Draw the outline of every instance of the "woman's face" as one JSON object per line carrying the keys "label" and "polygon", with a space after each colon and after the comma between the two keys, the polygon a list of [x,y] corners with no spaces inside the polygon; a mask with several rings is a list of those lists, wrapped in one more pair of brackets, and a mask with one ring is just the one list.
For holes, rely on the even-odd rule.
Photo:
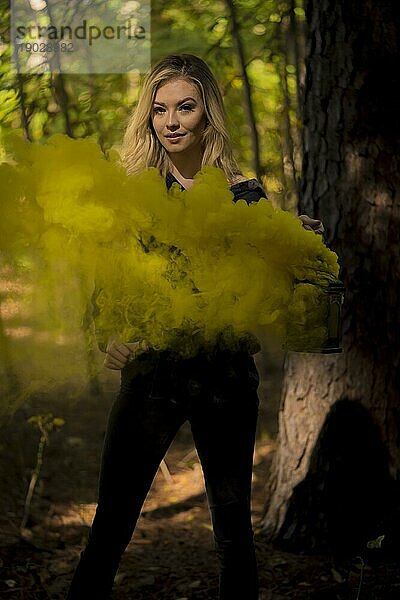
{"label": "woman's face", "polygon": [[184,153],[200,147],[203,132],[206,122],[206,115],[203,101],[195,85],[183,79],[174,79],[163,85],[157,90],[152,109],[152,123],[156,134],[160,142],[168,153]]}

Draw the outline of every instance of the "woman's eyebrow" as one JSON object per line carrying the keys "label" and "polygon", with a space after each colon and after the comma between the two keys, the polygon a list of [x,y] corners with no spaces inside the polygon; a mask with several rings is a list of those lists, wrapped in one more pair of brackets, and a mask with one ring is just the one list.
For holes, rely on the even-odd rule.
{"label": "woman's eyebrow", "polygon": [[[176,105],[177,106],[182,103],[188,100],[191,100],[197,104],[197,102],[194,98],[190,97],[185,97],[185,98],[177,102]],[[157,104],[166,107],[166,104],[163,103],[155,100],[154,103],[155,104]]]}

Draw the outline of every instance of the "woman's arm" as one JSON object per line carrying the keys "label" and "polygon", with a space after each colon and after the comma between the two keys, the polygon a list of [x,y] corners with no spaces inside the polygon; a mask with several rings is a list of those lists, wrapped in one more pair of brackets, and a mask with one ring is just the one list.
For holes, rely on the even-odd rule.
{"label": "woman's arm", "polygon": [[[247,179],[242,175],[238,175],[231,183],[231,190],[234,194],[234,201],[241,199],[245,199],[248,204],[252,202],[258,202],[262,197],[267,198],[265,191],[257,179]],[[300,215],[298,218],[302,221],[303,227],[307,230],[313,231],[314,233],[323,235],[324,227],[321,220],[313,219],[307,215]]]}

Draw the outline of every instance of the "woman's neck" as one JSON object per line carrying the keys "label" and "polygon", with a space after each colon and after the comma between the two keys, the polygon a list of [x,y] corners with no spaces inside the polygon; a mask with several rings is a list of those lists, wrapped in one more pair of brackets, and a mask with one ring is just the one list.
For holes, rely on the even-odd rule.
{"label": "woman's neck", "polygon": [[191,151],[190,155],[186,156],[183,154],[174,154],[169,156],[172,166],[170,170],[173,175],[179,180],[192,181],[197,172],[201,169],[202,157],[200,152],[195,153]]}
{"label": "woman's neck", "polygon": [[183,178],[181,174],[176,172],[172,170],[170,171],[175,179],[176,180],[180,183],[183,188],[187,190],[192,188],[194,184],[194,179],[192,178]]}

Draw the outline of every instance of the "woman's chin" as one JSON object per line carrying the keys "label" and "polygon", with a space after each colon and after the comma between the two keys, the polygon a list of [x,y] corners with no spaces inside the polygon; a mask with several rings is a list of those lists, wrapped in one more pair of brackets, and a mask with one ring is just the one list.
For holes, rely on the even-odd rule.
{"label": "woman's chin", "polygon": [[185,152],[187,149],[188,148],[179,147],[175,147],[171,145],[171,146],[165,148],[168,154],[176,154]]}

